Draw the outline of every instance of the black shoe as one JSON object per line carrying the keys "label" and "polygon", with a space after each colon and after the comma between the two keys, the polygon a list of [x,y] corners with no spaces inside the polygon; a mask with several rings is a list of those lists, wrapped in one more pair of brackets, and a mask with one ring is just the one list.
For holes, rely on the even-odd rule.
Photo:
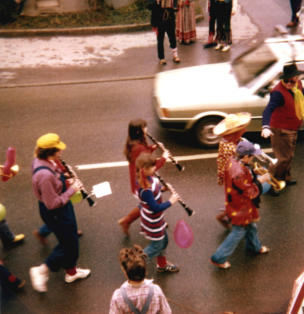
{"label": "black shoe", "polygon": [[215,42],[211,42],[213,43],[208,43],[203,45],[204,49],[206,49],[211,48],[216,46],[218,44]]}
{"label": "black shoe", "polygon": [[280,195],[280,192],[275,190],[272,188],[268,191],[269,196],[270,195],[276,197]]}
{"label": "black shoe", "polygon": [[289,186],[298,184],[297,183],[297,181],[293,179],[291,180],[286,181],[286,185]]}

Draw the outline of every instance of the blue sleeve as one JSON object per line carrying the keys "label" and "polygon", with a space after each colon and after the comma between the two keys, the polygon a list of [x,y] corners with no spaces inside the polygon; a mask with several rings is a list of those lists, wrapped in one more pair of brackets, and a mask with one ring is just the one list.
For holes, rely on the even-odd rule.
{"label": "blue sleeve", "polygon": [[278,91],[273,91],[275,92],[271,93],[269,102],[265,109],[263,113],[263,117],[262,124],[264,126],[269,126],[272,113],[277,107],[285,105],[284,104],[284,98],[282,94]]}
{"label": "blue sleeve", "polygon": [[140,195],[142,200],[148,204],[150,210],[151,210],[154,212],[159,212],[164,210],[171,206],[171,203],[168,201],[164,202],[160,204],[157,203],[151,190],[143,190]]}

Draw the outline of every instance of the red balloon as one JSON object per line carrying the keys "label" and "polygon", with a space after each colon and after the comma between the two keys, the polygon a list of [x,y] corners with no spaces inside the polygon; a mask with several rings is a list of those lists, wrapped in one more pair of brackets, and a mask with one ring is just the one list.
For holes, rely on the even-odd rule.
{"label": "red balloon", "polygon": [[179,220],[176,225],[174,232],[174,239],[177,245],[182,248],[187,248],[191,246],[194,240],[194,238],[192,230],[188,224],[183,220]]}
{"label": "red balloon", "polygon": [[10,178],[12,173],[11,172],[11,167],[15,164],[16,156],[16,152],[15,148],[11,147],[9,147],[6,152],[6,160],[4,165],[3,172],[2,181],[6,181]]}

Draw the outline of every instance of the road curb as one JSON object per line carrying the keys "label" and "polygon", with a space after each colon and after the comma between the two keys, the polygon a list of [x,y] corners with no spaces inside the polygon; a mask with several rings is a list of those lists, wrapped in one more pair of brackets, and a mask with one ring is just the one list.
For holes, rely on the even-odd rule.
{"label": "road curb", "polygon": [[[13,37],[24,37],[47,36],[54,36],[83,35],[92,35],[105,34],[118,33],[131,32],[151,29],[150,23],[141,23],[143,24],[121,25],[110,26],[94,27],[86,27],[64,28],[59,28],[37,29],[0,29],[0,38]],[[204,19],[202,14],[196,16],[196,21],[198,22]]]}

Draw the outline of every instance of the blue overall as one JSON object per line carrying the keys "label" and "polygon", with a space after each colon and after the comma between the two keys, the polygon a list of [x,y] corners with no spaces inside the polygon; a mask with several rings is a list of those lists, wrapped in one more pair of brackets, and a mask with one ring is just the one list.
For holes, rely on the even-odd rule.
{"label": "blue overall", "polygon": [[[64,207],[48,210],[43,202],[39,201],[39,205],[40,215],[45,224],[53,231],[59,243],[45,261],[46,264],[51,271],[58,271],[61,267],[67,269],[75,267],[79,256],[79,245],[77,231],[77,224],[73,206],[70,200]],[[55,175],[55,173],[50,168],[43,166],[35,168],[33,174],[42,169],[47,169]],[[62,193],[66,191],[66,186],[63,174],[62,173],[60,179],[63,184]]]}

